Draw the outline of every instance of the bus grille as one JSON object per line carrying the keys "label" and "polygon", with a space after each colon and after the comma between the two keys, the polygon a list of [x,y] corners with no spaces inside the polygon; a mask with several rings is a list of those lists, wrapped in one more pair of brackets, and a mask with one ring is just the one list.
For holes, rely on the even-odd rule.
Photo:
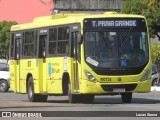
{"label": "bus grille", "polygon": [[135,89],[137,85],[138,84],[123,84],[119,85],[101,85],[101,87],[102,87],[104,91],[113,91],[113,89],[118,88],[125,88],[125,91],[131,91]]}

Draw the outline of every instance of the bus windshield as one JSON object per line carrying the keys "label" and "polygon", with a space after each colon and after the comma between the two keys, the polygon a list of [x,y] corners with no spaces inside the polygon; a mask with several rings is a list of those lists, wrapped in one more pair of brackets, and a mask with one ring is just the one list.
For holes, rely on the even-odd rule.
{"label": "bus windshield", "polygon": [[147,34],[146,30],[136,29],[126,29],[119,31],[121,30],[111,30],[107,29],[109,30],[86,31],[85,31],[84,35],[85,47],[85,57],[86,63],[92,66],[99,68],[122,68],[135,67],[139,67],[147,63],[149,59],[148,46],[148,41]]}

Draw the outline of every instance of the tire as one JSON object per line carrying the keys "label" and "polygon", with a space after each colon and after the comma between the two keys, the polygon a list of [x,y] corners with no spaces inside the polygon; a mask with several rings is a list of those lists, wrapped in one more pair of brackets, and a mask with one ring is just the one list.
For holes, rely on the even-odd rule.
{"label": "tire", "polygon": [[93,103],[94,99],[94,95],[89,95],[85,94],[87,95],[83,94],[72,94],[71,91],[71,86],[69,82],[68,84],[68,91],[67,89],[68,93],[69,103]]}
{"label": "tire", "polygon": [[69,80],[68,83],[68,91],[67,89],[68,93],[69,103],[79,103],[81,100],[81,96],[77,94],[72,94],[71,91],[71,86]]}
{"label": "tire", "polygon": [[39,98],[39,96],[38,95],[34,93],[34,85],[32,76],[30,76],[28,82],[27,90],[28,94],[28,97],[29,101],[34,102],[38,102]]}
{"label": "tire", "polygon": [[122,102],[125,103],[131,103],[132,99],[132,93],[122,93],[121,96]]}
{"label": "tire", "polygon": [[71,86],[69,81],[68,83],[68,88],[67,92],[68,90],[68,95],[69,103],[75,103],[76,102],[75,98],[76,100],[75,95],[72,94],[71,91]]}
{"label": "tire", "polygon": [[7,92],[9,90],[9,86],[6,80],[1,80],[0,83],[0,92]]}
{"label": "tire", "polygon": [[34,85],[32,76],[30,76],[28,82],[27,90],[28,94],[28,97],[29,101],[34,102],[43,102],[47,101],[48,95],[44,95],[36,94],[34,92]]}

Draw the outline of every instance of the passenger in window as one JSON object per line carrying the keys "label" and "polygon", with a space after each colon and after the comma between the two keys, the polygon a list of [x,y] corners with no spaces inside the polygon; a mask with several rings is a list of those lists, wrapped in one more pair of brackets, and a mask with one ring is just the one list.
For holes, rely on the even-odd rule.
{"label": "passenger in window", "polygon": [[30,49],[28,57],[29,56],[34,56],[32,49],[31,51]]}
{"label": "passenger in window", "polygon": [[46,55],[46,50],[44,46],[43,48],[43,56],[45,59]]}
{"label": "passenger in window", "polygon": [[53,50],[52,54],[57,54],[57,52],[56,47],[52,47],[54,48],[51,50]]}

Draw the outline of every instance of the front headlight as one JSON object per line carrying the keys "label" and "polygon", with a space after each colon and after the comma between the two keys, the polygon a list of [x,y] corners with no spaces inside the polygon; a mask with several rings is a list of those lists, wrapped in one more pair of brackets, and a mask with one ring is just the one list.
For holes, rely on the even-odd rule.
{"label": "front headlight", "polygon": [[94,78],[92,74],[86,70],[84,70],[86,77],[91,81],[96,83],[97,82],[96,78]]}
{"label": "front headlight", "polygon": [[149,75],[150,75],[151,69],[148,69],[143,76],[140,81],[144,81],[148,79]]}

